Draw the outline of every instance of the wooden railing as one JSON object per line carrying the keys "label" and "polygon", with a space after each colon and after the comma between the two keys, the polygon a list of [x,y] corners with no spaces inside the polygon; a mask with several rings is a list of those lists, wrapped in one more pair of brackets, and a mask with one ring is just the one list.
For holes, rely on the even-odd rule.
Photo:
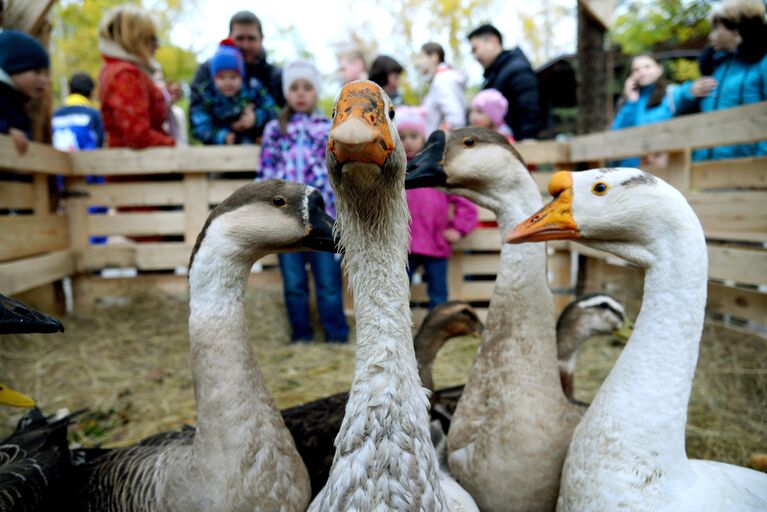
{"label": "wooden railing", "polygon": [[[25,156],[18,156],[7,137],[0,136],[0,267],[0,293],[18,294],[71,276],[77,305],[87,305],[97,298],[153,286],[177,293],[186,293],[185,270],[193,243],[212,206],[254,177],[258,162],[258,148],[253,146],[100,150],[65,154],[35,143]],[[533,174],[543,193],[551,173],[545,170],[597,167],[620,157],[668,152],[668,165],[650,170],[682,190],[700,218],[709,244],[709,309],[767,324],[767,157],[697,163],[691,162],[691,149],[767,139],[767,102],[735,109],[689,116],[648,126],[571,138],[566,143],[542,142],[517,146],[527,163],[539,168]],[[561,242],[549,244],[549,275],[560,308],[572,298],[580,281],[582,291],[596,291],[638,272],[624,261],[574,243]],[[492,224],[476,230],[456,246],[449,278],[451,297],[474,301],[481,307],[490,299],[497,270],[501,236]],[[267,258],[252,279],[266,285],[281,286],[275,258]],[[64,176],[66,197],[56,205],[50,201],[49,176]],[[110,279],[102,277],[103,269],[133,269],[139,276]],[[107,184],[86,184],[85,176],[108,176]],[[413,286],[413,300],[425,300],[424,285]],[[88,214],[90,206],[109,207],[108,215]],[[107,245],[93,245],[88,241],[93,236],[109,236]],[[157,236],[157,241],[136,243],[132,238]],[[481,210],[481,220],[493,221],[492,213]]]}

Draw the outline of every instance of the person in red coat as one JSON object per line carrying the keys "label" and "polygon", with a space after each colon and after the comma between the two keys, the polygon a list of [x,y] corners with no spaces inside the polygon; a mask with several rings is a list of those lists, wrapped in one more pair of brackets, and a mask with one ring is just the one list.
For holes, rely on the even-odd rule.
{"label": "person in red coat", "polygon": [[148,12],[134,5],[121,5],[108,12],[102,21],[99,31],[99,49],[105,61],[99,76],[99,92],[103,122],[109,147],[144,148],[154,146],[174,146],[175,140],[164,130],[163,125],[168,118],[168,101],[160,88],[154,83],[153,78],[159,71],[159,66],[152,56],[157,48],[157,29]]}

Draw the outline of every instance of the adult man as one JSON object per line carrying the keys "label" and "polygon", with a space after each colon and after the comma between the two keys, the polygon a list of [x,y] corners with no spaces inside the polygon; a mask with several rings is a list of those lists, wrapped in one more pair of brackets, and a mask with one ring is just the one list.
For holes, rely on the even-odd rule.
{"label": "adult man", "polygon": [[[245,73],[243,87],[257,89],[259,83],[266,87],[274,100],[281,108],[285,103],[282,91],[282,72],[280,68],[267,62],[265,52],[263,48],[263,34],[261,22],[257,16],[249,11],[239,11],[231,17],[229,27],[229,39],[233,40],[242,55],[244,61]],[[205,98],[213,96],[214,92],[213,78],[210,71],[210,61],[206,61],[198,69],[191,85],[190,110],[194,107],[204,108]],[[255,127],[256,120],[252,111],[246,110],[240,119],[233,124],[232,129],[245,134],[255,141],[261,134],[259,129]]]}
{"label": "adult man", "polygon": [[343,85],[356,80],[367,80],[366,63],[363,54],[359,51],[355,50],[339,55],[339,67],[338,71]]}
{"label": "adult man", "polygon": [[442,128],[449,129],[462,127],[466,125],[466,101],[465,96],[466,80],[463,74],[450,68],[445,62],[445,51],[438,43],[430,42],[423,45],[415,60],[415,67],[430,84],[429,89],[423,101],[423,106],[426,111],[426,130],[427,136],[436,130]]}
{"label": "adult man", "polygon": [[512,128],[514,138],[518,140],[536,138],[543,124],[540,108],[537,79],[527,58],[519,47],[509,50],[503,50],[502,35],[493,25],[485,24],[472,31],[468,36],[472,49],[472,54],[485,69],[483,89],[493,88],[501,92],[510,105],[504,121]]}

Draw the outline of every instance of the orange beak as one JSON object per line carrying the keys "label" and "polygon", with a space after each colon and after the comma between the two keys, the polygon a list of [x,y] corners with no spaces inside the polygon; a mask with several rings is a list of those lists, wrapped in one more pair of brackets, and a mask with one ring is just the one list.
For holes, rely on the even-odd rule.
{"label": "orange beak", "polygon": [[340,165],[351,162],[370,163],[382,166],[394,149],[394,145],[389,131],[384,99],[376,86],[368,82],[353,82],[345,86],[342,90],[335,108],[335,113],[328,142],[328,148]]}
{"label": "orange beak", "polygon": [[576,239],[580,237],[579,229],[572,215],[572,202],[573,198],[572,179],[572,173],[565,171],[561,171],[554,174],[549,183],[548,191],[555,198],[540,210],[521,223],[512,231],[506,235],[505,242],[517,244],[517,243],[569,239]]}

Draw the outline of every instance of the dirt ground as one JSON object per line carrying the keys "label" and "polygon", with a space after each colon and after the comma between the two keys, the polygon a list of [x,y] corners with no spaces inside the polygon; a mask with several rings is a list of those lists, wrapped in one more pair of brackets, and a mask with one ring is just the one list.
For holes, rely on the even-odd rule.
{"label": "dirt ground", "polygon": [[[153,291],[124,304],[101,306],[88,313],[64,320],[66,333],[55,335],[11,335],[0,337],[0,382],[34,396],[42,409],[50,414],[61,408],[89,410],[74,429],[73,439],[87,445],[117,446],[130,444],[154,433],[180,428],[184,423],[194,423],[195,411],[188,352],[187,322],[188,308],[185,302]],[[687,449],[691,458],[710,458],[746,466],[751,453],[767,451],[767,338],[712,322],[706,323],[688,416]],[[321,343],[291,345],[281,294],[277,291],[251,291],[248,296],[251,337],[262,371],[281,409],[349,389],[354,365],[354,346]],[[608,336],[587,342],[579,355],[575,385],[577,398],[589,403],[623,347]],[[477,345],[476,338],[464,337],[450,341],[439,355],[434,369],[437,388],[464,383]],[[10,434],[23,411],[0,407],[0,435]],[[627,303],[629,311],[637,312],[639,302]]]}

